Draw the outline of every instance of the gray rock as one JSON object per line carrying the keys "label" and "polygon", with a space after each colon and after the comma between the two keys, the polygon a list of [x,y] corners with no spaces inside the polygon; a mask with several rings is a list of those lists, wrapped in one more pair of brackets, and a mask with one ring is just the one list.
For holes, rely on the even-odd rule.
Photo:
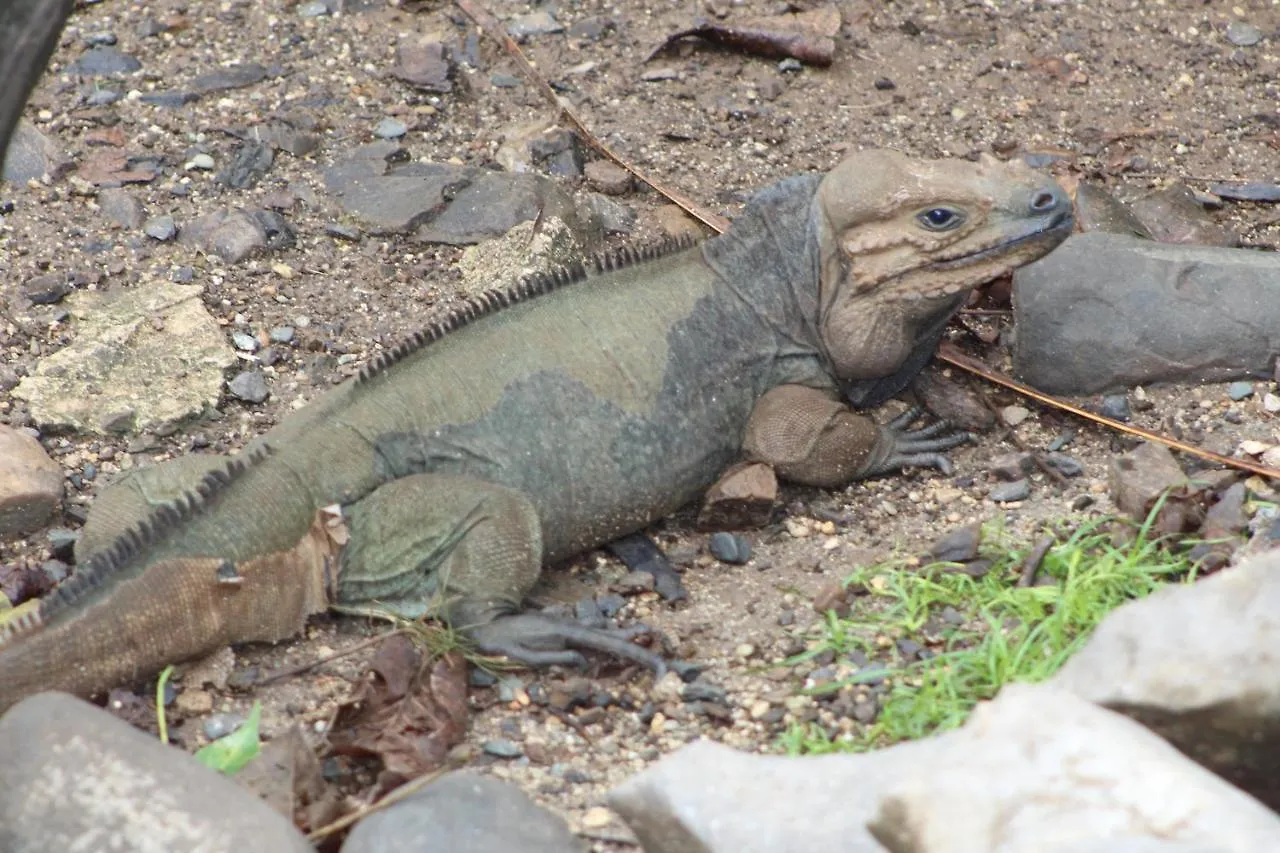
{"label": "gray rock", "polygon": [[68,72],[85,76],[101,76],[127,74],[140,70],[142,66],[141,62],[134,57],[124,53],[114,46],[106,45],[88,49],[66,67]]}
{"label": "gray rock", "polygon": [[598,193],[588,193],[585,199],[586,208],[600,221],[602,227],[607,234],[630,235],[634,230],[637,219],[635,211],[621,203]]}
{"label": "gray rock", "polygon": [[217,255],[226,263],[235,264],[261,249],[285,248],[294,244],[295,237],[292,228],[278,212],[265,210],[228,210],[224,209],[203,216],[187,224],[181,231],[179,242]]}
{"label": "gray rock", "polygon": [[1045,455],[1045,462],[1064,476],[1069,478],[1080,476],[1084,470],[1083,464],[1073,456],[1058,452],[1051,452]]}
{"label": "gray rock", "polygon": [[1136,843],[1139,837],[1242,853],[1280,848],[1280,818],[1255,800],[1185,758],[1176,749],[1130,720],[1077,698],[1065,690],[1042,686],[1010,685],[993,701],[977,707],[962,731],[926,742],[929,752],[907,772],[885,787],[869,830],[886,848],[924,853],[985,853],[989,851],[1115,849],[1105,842],[1118,837]]}
{"label": "gray rock", "polygon": [[296,157],[304,157],[319,148],[322,140],[318,134],[301,128],[296,128],[286,122],[271,122],[264,126],[255,126],[249,134],[248,138],[268,145]]}
{"label": "gray rock", "polygon": [[139,97],[139,101],[148,105],[171,109],[176,109],[199,100],[200,96],[196,93],[183,90],[165,90],[159,91],[142,93]]}
{"label": "gray rock", "polygon": [[1263,39],[1263,33],[1256,25],[1240,20],[1231,20],[1226,26],[1226,37],[1230,43],[1237,46],[1246,47],[1255,45]]}
{"label": "gray rock", "polygon": [[103,214],[114,224],[124,229],[136,229],[142,225],[145,215],[141,202],[128,191],[121,188],[109,188],[101,191],[98,196],[98,203]]}
{"label": "gray rock", "polygon": [[51,305],[59,302],[75,290],[67,280],[65,275],[55,274],[47,274],[31,278],[22,285],[22,294],[34,304],[39,305]]}
{"label": "gray rock", "polygon": [[1130,206],[1133,212],[1145,225],[1153,238],[1164,243],[1209,245],[1226,247],[1239,245],[1239,235],[1216,222],[1196,198],[1194,191],[1179,182],[1136,199]]}
{"label": "gray rock", "polygon": [[408,130],[407,125],[400,120],[388,117],[380,120],[373,130],[374,136],[383,139],[397,139],[404,136]]}
{"label": "gray rock", "polygon": [[1149,239],[1153,238],[1146,225],[1127,207],[1106,190],[1098,186],[1083,182],[1078,185],[1075,198],[1076,217],[1080,230],[1084,232],[1097,231],[1129,235]]}
{"label": "gray rock", "polygon": [[1099,413],[1108,418],[1123,422],[1129,421],[1132,413],[1127,396],[1123,394],[1112,394],[1104,397],[1099,408]]}
{"label": "gray rock", "polygon": [[74,163],[58,145],[26,120],[20,120],[17,125],[9,142],[9,147],[4,155],[2,179],[14,183],[24,183],[31,180],[38,180],[47,175],[52,179],[58,179],[73,167]]}
{"label": "gray rock", "polygon": [[105,292],[77,292],[67,299],[74,337],[70,344],[39,361],[34,374],[22,380],[11,394],[28,402],[32,416],[41,427],[85,430],[100,433],[164,432],[216,405],[220,395],[223,370],[236,362],[223,333],[200,299],[201,288],[152,279],[133,287]]}
{"label": "gray rock", "polygon": [[363,145],[325,171],[326,189],[335,196],[343,209],[370,224],[379,233],[414,233],[419,241],[465,245],[504,235],[520,222],[557,218],[565,222],[575,234],[585,234],[600,227],[593,217],[579,213],[569,196],[552,180],[539,175],[501,173],[450,164],[409,162],[407,151],[390,141]]}
{"label": "gray rock", "polygon": [[1255,392],[1254,383],[1246,380],[1231,382],[1227,390],[1227,394],[1232,401],[1241,401],[1253,396]]}
{"label": "gray rock", "polygon": [[39,442],[32,436],[0,423],[0,538],[20,535],[34,531],[46,525],[63,497],[63,473],[61,467],[48,456]]}
{"label": "gray rock", "polygon": [[236,349],[252,353],[258,351],[260,344],[257,338],[250,334],[244,332],[236,331],[231,333],[232,342]]}
{"label": "gray rock", "polygon": [[1015,320],[1018,330],[1014,353],[1015,374],[1042,391],[1067,394],[1089,393],[1160,381],[1220,381],[1270,373],[1275,353],[1280,350],[1280,257],[1274,253],[1222,248],[1166,245],[1113,234],[1091,233],[1074,235],[1047,257],[1015,272]]}
{"label": "gray rock", "polygon": [[501,758],[518,758],[523,754],[519,745],[507,739],[493,739],[485,741],[482,745],[482,750],[487,754]]}
{"label": "gray rock", "polygon": [[295,338],[295,329],[291,326],[281,326],[279,327],[273,327],[269,332],[269,337],[272,343],[277,344],[288,344],[293,342]]}
{"label": "gray rock", "polygon": [[751,547],[745,538],[737,534],[721,531],[713,534],[709,539],[708,548],[712,554],[717,559],[723,562],[733,564],[743,564],[749,561],[751,557]]}
{"label": "gray rock", "polygon": [[448,53],[444,45],[438,41],[415,42],[406,40],[397,47],[396,62],[391,71],[392,76],[422,91],[439,94],[446,94],[451,92],[453,88],[451,77],[453,69]]}
{"label": "gray rock", "polygon": [[416,853],[426,849],[464,853],[491,853],[495,851],[520,851],[524,853],[579,853],[584,849],[561,818],[539,807],[516,787],[492,778],[468,773],[450,773],[406,799],[367,817],[356,825],[341,848],[341,853]]}
{"label": "gray rock", "polygon": [[989,497],[995,502],[1000,503],[1013,502],[1025,500],[1030,496],[1030,481],[1024,478],[1010,482],[997,484],[989,491]]}
{"label": "gray rock", "polygon": [[201,94],[212,92],[246,87],[260,82],[266,78],[267,70],[264,66],[254,63],[225,67],[197,76],[190,84],[192,90]]}
{"label": "gray rock", "polygon": [[252,188],[269,171],[274,161],[274,152],[272,147],[266,143],[254,141],[246,141],[237,148],[230,161],[215,177],[215,182],[238,189]]}
{"label": "gray rock", "polygon": [[563,32],[564,28],[552,15],[548,10],[540,9],[534,12],[515,16],[507,23],[507,31],[515,39],[522,40],[530,36]]}
{"label": "gray rock", "polygon": [[1139,720],[1194,759],[1276,810],[1280,803],[1280,679],[1276,678],[1275,651],[1280,645],[1280,551],[1270,551],[1189,585],[1169,585],[1140,600],[1130,602],[1107,615],[1084,647],[1066,663],[1050,683],[1093,702],[1112,708]]}
{"label": "gray rock", "polygon": [[[1167,490],[1187,482],[1184,473],[1168,448],[1151,442],[1143,442],[1138,447],[1112,460],[1109,470],[1109,489],[1111,497],[1118,510],[1139,521],[1144,520]],[[1165,504],[1166,511],[1178,511],[1180,506]],[[1176,529],[1181,530],[1180,524]]]}
{"label": "gray rock", "polygon": [[21,853],[56,850],[92,850],[107,853],[178,850],[310,853],[312,847],[290,822],[229,779],[206,768],[180,750],[165,745],[93,705],[65,694],[43,693],[22,700],[0,720],[0,842],[5,850]]}
{"label": "gray rock", "polygon": [[177,232],[176,222],[171,215],[161,215],[147,220],[143,226],[143,230],[146,235],[159,241],[163,242],[173,239]]}
{"label": "gray rock", "polygon": [[928,554],[932,561],[962,563],[978,559],[982,535],[982,523],[974,523],[952,530],[937,540],[929,547]]}
{"label": "gray rock", "polygon": [[254,404],[259,404],[266,400],[270,393],[269,389],[262,374],[257,371],[242,371],[228,383],[228,389],[232,395],[241,400]]}
{"label": "gray rock", "polygon": [[885,849],[867,832],[865,825],[878,808],[878,792],[934,749],[932,741],[912,742],[861,755],[837,755],[797,758],[742,753],[709,740],[699,740],[664,758],[613,790],[608,797],[609,806],[619,813],[639,839],[646,853],[774,853],[793,850],[817,853],[885,853]]}

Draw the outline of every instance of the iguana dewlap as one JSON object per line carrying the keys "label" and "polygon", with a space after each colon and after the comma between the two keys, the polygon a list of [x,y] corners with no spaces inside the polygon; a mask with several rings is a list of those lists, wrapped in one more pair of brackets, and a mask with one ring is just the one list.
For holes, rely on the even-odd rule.
{"label": "iguana dewlap", "polygon": [[232,469],[219,457],[186,457],[131,473],[97,499],[79,542],[77,573],[30,614],[5,626],[0,644],[0,709],[41,688],[92,694],[230,643],[285,638],[326,605],[354,608],[376,604],[413,616],[436,611],[485,650],[535,664],[580,662],[579,648],[602,650],[660,668],[660,658],[621,637],[518,612],[542,567],[645,526],[696,497],[744,453],[797,482],[834,486],[908,464],[930,464],[957,439],[874,424],[843,401],[877,402],[899,390],[930,356],[944,324],[973,286],[1048,253],[1071,229],[1071,204],[1058,185],[1018,163],[913,160],[892,151],[853,154],[829,174],[786,179],[759,194],[727,233],[704,243],[622,253],[475,298],[261,437]]}

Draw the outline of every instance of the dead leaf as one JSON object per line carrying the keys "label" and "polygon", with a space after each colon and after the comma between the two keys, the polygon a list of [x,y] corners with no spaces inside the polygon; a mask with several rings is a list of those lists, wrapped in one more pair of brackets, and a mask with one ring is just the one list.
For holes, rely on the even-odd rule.
{"label": "dead leaf", "polygon": [[157,174],[153,165],[131,164],[129,156],[124,150],[117,148],[104,148],[88,155],[78,169],[79,178],[101,187],[117,187],[127,183],[146,183],[153,180]]}
{"label": "dead leaf", "polygon": [[467,698],[466,662],[456,651],[434,660],[425,660],[407,635],[395,635],[383,643],[370,665],[372,674],[352,698],[338,709],[329,740],[336,754],[380,758],[384,768],[376,790],[380,795],[409,780],[443,766],[452,747],[463,740],[470,716]]}
{"label": "dead leaf", "polygon": [[791,57],[808,64],[823,67],[829,66],[834,59],[835,47],[834,37],[839,31],[841,23],[840,10],[832,4],[805,12],[746,20],[736,23],[700,20],[690,28],[671,35],[645,59],[649,61],[685,38],[695,36],[727,48],[762,57],[775,59]]}
{"label": "dead leaf", "polygon": [[340,816],[343,801],[340,792],[324,778],[319,760],[300,727],[296,725],[267,743],[258,755],[233,777],[238,784],[256,794],[275,810],[291,820],[304,833],[325,825]]}

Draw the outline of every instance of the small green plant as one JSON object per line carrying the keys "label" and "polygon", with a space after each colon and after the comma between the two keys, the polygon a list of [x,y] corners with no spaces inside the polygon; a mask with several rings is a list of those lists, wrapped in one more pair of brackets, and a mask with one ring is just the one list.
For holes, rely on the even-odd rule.
{"label": "small green plant", "polygon": [[[259,724],[262,705],[256,700],[248,717],[235,731],[204,746],[194,754],[195,759],[206,766],[226,775],[234,775],[259,753],[261,745],[259,737]],[[167,718],[164,708],[165,688],[174,668],[171,664],[161,672],[157,680],[155,699],[159,738],[162,743],[168,744]]]}
{"label": "small green plant", "polygon": [[1013,585],[1025,553],[997,545],[990,572],[976,579],[949,563],[910,567],[901,561],[860,568],[846,582],[869,593],[858,600],[856,616],[841,619],[828,612],[817,643],[786,663],[791,666],[829,650],[839,655],[892,647],[895,640],[944,623],[937,617],[948,608],[952,623],[940,631],[942,650],[931,658],[896,667],[869,667],[852,677],[814,686],[807,693],[824,696],[863,682],[886,679],[878,718],[863,730],[833,739],[815,724],[794,725],[781,737],[781,744],[791,755],[866,750],[960,726],[976,703],[992,697],[1009,681],[1037,682],[1050,677],[1082,645],[1105,615],[1124,602],[1145,596],[1166,581],[1194,578],[1193,564],[1150,536],[1149,524],[1141,525],[1128,545],[1112,544],[1111,528],[1123,522],[1105,518],[1081,527],[1046,553],[1038,575],[1054,579],[1052,584],[1021,587]]}

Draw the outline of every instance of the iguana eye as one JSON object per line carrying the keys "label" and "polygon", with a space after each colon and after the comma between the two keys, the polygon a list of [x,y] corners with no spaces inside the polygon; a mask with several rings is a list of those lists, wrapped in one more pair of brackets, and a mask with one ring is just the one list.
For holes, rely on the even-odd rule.
{"label": "iguana eye", "polygon": [[953,209],[945,207],[936,207],[924,211],[917,215],[917,219],[926,229],[934,231],[944,231],[954,229],[964,222],[964,217],[962,213]]}

